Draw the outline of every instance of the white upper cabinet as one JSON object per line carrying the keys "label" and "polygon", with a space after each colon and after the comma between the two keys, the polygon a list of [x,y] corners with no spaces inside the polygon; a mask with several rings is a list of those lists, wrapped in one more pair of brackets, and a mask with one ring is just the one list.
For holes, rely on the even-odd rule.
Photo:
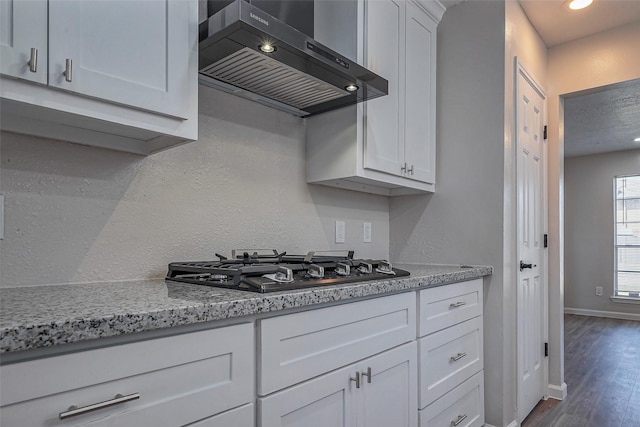
{"label": "white upper cabinet", "polygon": [[[338,110],[307,118],[307,182],[327,185],[391,196],[429,192],[435,190],[436,54],[437,25],[445,9],[438,1],[394,0],[354,0],[345,2],[344,8],[356,8],[358,40],[356,60],[389,81],[388,95],[374,99],[350,108]],[[321,41],[331,42],[331,29],[316,26],[316,37]],[[340,52],[341,46],[329,45]]]}
{"label": "white upper cabinet", "polygon": [[35,1],[4,0],[0,2],[0,74],[7,75],[43,84],[47,84],[47,12],[46,3]]}
{"label": "white upper cabinet", "polygon": [[[197,0],[131,0],[119,2],[104,0],[35,0],[26,2],[2,0],[2,28],[0,35],[2,50],[2,129],[144,154],[148,154],[197,137]],[[31,53],[36,48],[38,53],[37,72],[30,71]],[[45,85],[33,85],[34,81]]]}
{"label": "white upper cabinet", "polygon": [[[185,119],[189,99],[183,95],[188,90],[189,62],[189,31],[184,31],[189,20],[188,8],[181,6],[179,1],[159,0],[129,0],[115,3],[101,0],[84,1],[53,1],[49,2],[49,86],[110,101],[178,117]],[[67,76],[66,66],[70,60],[71,76]],[[173,27],[177,23],[184,23]]]}

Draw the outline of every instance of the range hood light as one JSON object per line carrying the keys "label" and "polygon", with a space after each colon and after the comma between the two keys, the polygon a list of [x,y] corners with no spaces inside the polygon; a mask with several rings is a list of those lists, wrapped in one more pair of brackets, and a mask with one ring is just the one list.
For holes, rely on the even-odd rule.
{"label": "range hood light", "polygon": [[349,92],[354,92],[358,90],[359,88],[358,86],[354,84],[351,84],[345,87],[345,89]]}
{"label": "range hood light", "polygon": [[259,49],[264,53],[272,53],[276,50],[276,46],[268,42],[265,42],[259,46]]}

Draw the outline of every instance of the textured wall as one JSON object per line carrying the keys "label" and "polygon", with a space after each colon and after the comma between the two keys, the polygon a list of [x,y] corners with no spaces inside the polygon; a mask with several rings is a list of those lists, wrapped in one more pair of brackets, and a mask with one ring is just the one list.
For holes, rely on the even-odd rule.
{"label": "textured wall", "polygon": [[[356,249],[356,256],[388,258],[389,241],[388,198],[305,184],[304,125],[300,119],[209,88],[200,87],[199,140],[147,157],[10,133],[1,133],[1,191],[5,196],[5,239],[0,242],[1,287],[163,277],[169,261],[213,259],[215,252],[227,254],[234,248],[272,248],[294,252],[334,248]],[[340,246],[334,243],[334,222],[337,218],[347,222],[347,243]],[[362,220],[372,221],[374,243],[362,243]]]}
{"label": "textured wall", "polygon": [[[615,175],[640,174],[640,149],[626,151],[569,158],[565,159],[565,300],[566,308],[639,314],[640,310],[637,305],[614,303],[608,298],[613,294],[614,264],[614,232],[613,182]],[[595,286],[604,286],[604,296],[595,296]]]}

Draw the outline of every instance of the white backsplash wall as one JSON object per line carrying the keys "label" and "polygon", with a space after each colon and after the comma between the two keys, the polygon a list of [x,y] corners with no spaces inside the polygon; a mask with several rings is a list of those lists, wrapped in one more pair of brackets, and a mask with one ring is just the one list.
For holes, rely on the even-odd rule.
{"label": "white backsplash wall", "polygon": [[[148,157],[5,132],[0,133],[1,191],[5,196],[5,239],[0,241],[0,286],[5,287],[165,277],[168,262],[172,261],[213,259],[216,252],[228,255],[233,248],[271,248],[297,253],[335,248],[354,249],[358,257],[389,258],[389,201],[386,197],[305,184],[304,125],[302,119],[205,87],[200,87],[199,140]],[[334,244],[336,219],[346,221],[346,244]],[[362,243],[362,221],[372,222],[373,243]]]}

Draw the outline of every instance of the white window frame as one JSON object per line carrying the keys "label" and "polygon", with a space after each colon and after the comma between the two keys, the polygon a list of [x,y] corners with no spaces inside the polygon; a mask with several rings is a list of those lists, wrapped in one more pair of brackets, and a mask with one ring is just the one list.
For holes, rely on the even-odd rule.
{"label": "white window frame", "polygon": [[[631,175],[625,175],[615,176],[613,181],[614,195],[613,199],[614,215],[614,285],[613,294],[610,299],[615,302],[640,304],[640,292],[637,297],[636,295],[630,296],[618,295],[618,276],[619,272],[618,265],[618,248],[623,245],[618,245],[618,225],[617,208],[618,200],[627,200],[628,198],[619,199],[617,194],[618,180],[626,178],[635,178],[640,179],[640,174],[635,174]],[[628,248],[628,245],[624,246]],[[640,246],[638,246],[639,250]]]}

